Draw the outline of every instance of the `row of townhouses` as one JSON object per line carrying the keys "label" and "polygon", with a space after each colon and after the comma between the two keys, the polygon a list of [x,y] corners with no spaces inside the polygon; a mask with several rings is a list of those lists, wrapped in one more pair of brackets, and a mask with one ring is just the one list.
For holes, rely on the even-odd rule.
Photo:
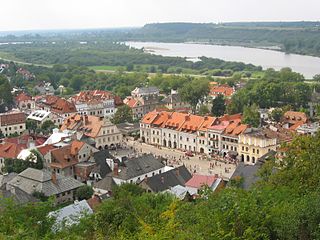
{"label": "row of townhouses", "polygon": [[146,143],[170,148],[208,154],[217,154],[233,156],[237,156],[242,161],[248,164],[255,164],[260,157],[270,151],[275,151],[281,142],[292,140],[292,135],[288,132],[282,133],[277,130],[272,130],[268,128],[260,129],[255,129],[245,124],[241,124],[241,115],[228,115],[218,118],[206,116],[199,116],[187,113],[160,111],[152,111],[145,115],[140,124],[140,136],[142,141]]}

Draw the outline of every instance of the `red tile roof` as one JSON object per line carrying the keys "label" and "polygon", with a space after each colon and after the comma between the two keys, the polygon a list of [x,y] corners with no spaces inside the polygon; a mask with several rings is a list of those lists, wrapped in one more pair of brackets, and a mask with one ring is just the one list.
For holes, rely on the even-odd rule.
{"label": "red tile roof", "polygon": [[109,91],[97,90],[93,90],[91,91],[82,91],[80,92],[76,95],[71,98],[73,102],[77,103],[78,102],[95,103],[99,103],[105,100],[107,100],[114,99],[115,105],[122,105],[123,103],[120,97],[115,95],[111,92]]}
{"label": "red tile roof", "polygon": [[133,98],[132,98],[128,100],[125,104],[129,106],[131,108],[137,107],[136,106],[138,102],[139,101]]}
{"label": "red tile roof", "polygon": [[94,138],[99,134],[101,128],[104,123],[101,119],[100,117],[89,115],[85,115],[83,116],[79,114],[74,114],[70,116],[63,122],[63,123],[61,127],[61,131],[66,130],[84,130],[84,135]]}
{"label": "red tile roof", "polygon": [[[187,113],[175,112],[162,111],[160,112],[156,111],[152,111],[145,115],[141,121],[141,123],[154,125],[158,127],[174,129],[178,131],[187,131],[191,132],[200,131],[205,131],[213,126],[217,124],[220,125],[219,123],[220,119],[214,117],[206,116],[200,116]],[[225,126],[222,127],[225,128]],[[234,117],[229,117],[232,118]]]}
{"label": "red tile roof", "polygon": [[16,102],[28,101],[32,100],[32,97],[23,92],[19,94],[16,96]]}
{"label": "red tile roof", "polygon": [[186,182],[185,186],[189,187],[198,188],[198,189],[202,187],[204,185],[208,185],[210,187],[212,186],[216,179],[215,176],[196,175],[193,175],[193,177],[187,182]]}
{"label": "red tile roof", "polygon": [[286,122],[291,123],[289,124],[294,124],[298,122],[301,122],[306,123],[308,119],[305,113],[302,112],[288,111],[285,113],[284,114],[283,121]]}
{"label": "red tile roof", "polygon": [[224,95],[226,97],[231,97],[234,93],[235,92],[234,88],[227,85],[221,85],[217,86],[212,86],[210,90],[210,95],[213,96],[218,96],[220,94]]}
{"label": "red tile roof", "polygon": [[50,151],[55,149],[57,148],[53,146],[55,145],[51,145],[51,144],[49,145],[41,146],[36,149],[43,155],[43,156],[50,152]]}
{"label": "red tile roof", "polygon": [[17,158],[17,157],[22,150],[26,148],[25,147],[21,145],[13,144],[15,143],[6,142],[2,144],[0,144],[0,157],[5,158]]}
{"label": "red tile roof", "polygon": [[0,116],[0,126],[4,126],[20,124],[25,123],[26,119],[26,117],[24,113],[20,112],[16,112],[12,113],[8,113],[2,114]]}

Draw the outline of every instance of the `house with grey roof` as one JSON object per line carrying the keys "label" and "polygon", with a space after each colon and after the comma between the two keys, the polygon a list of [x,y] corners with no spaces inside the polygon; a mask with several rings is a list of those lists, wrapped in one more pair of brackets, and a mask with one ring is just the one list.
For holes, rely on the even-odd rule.
{"label": "house with grey roof", "polygon": [[150,96],[153,95],[159,95],[159,88],[152,86],[148,87],[142,87],[138,88],[138,87],[134,89],[131,93],[131,96],[134,97]]}
{"label": "house with grey roof", "polygon": [[58,204],[75,200],[75,193],[78,188],[84,184],[71,177],[65,177],[61,175],[44,169],[40,170],[31,168],[28,168],[19,174],[14,178],[7,183],[6,189],[9,190],[13,187],[18,188],[27,193],[32,195],[36,192],[42,193],[45,197],[55,196],[57,205]]}
{"label": "house with grey roof", "polygon": [[177,91],[173,90],[171,90],[171,93],[162,100],[166,108],[173,110],[186,110],[191,109],[191,107],[189,103],[182,100],[180,95]]}
{"label": "house with grey roof", "polygon": [[192,198],[192,197],[188,191],[189,190],[185,187],[180,185],[175,185],[177,186],[171,187],[165,191],[164,192],[175,196],[177,198],[181,200],[187,199],[188,200]]}
{"label": "house with grey roof", "polygon": [[161,162],[162,159],[157,158],[150,154],[145,154],[138,157],[130,158],[123,160],[119,162],[115,161],[107,161],[112,171],[108,176],[111,176],[117,185],[124,183],[140,183],[143,179],[148,178],[167,171],[173,169],[166,166]]}
{"label": "house with grey roof", "polygon": [[11,199],[17,204],[19,204],[19,205],[28,203],[33,202],[38,202],[39,200],[31,194],[28,193],[16,187],[10,187],[10,189],[8,190],[4,189],[0,189],[0,210],[1,208],[1,207],[5,207],[5,205],[2,206],[1,201],[2,200],[1,197],[4,199],[10,198]]}
{"label": "house with grey roof", "polygon": [[139,185],[147,191],[150,192],[162,192],[167,190],[178,185],[179,185],[184,187],[186,182],[189,181],[192,177],[192,175],[184,165],[183,165],[165,172],[153,176],[149,178],[145,178]]}
{"label": "house with grey roof", "polygon": [[93,211],[90,206],[86,200],[79,201],[75,200],[74,203],[55,211],[49,213],[47,217],[52,217],[56,220],[55,221],[51,229],[55,232],[60,230],[64,227],[69,227],[80,222],[80,219],[87,215],[93,214]]}
{"label": "house with grey roof", "polygon": [[246,190],[250,189],[256,182],[260,180],[258,173],[261,168],[265,162],[266,161],[275,156],[276,152],[275,151],[271,151],[259,158],[256,164],[254,165],[250,165],[243,163],[245,162],[240,162],[237,166],[237,167],[230,179],[227,186],[232,186],[232,182],[235,180],[241,182],[240,187]]}

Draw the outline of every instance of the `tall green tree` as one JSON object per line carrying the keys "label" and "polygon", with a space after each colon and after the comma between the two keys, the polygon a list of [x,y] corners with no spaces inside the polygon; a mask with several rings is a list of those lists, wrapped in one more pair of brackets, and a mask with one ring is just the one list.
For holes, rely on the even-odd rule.
{"label": "tall green tree", "polygon": [[180,89],[179,90],[182,100],[188,102],[192,107],[195,112],[196,107],[198,103],[202,103],[205,97],[208,95],[209,91],[209,81],[205,79],[194,79],[194,80],[186,84]]}
{"label": "tall green tree", "polygon": [[114,115],[113,119],[112,117],[112,122],[115,124],[123,123],[125,122],[129,122],[129,123],[133,122],[133,115],[132,110],[129,106],[125,105],[124,105],[119,107]]}
{"label": "tall green tree", "polygon": [[213,116],[219,117],[224,115],[226,110],[226,107],[225,103],[224,96],[220,94],[216,98],[212,100],[212,104],[211,113]]}
{"label": "tall green tree", "polygon": [[244,107],[243,115],[242,120],[243,123],[248,124],[253,127],[259,127],[260,123],[260,115],[258,106],[256,104],[252,104],[254,105]]}

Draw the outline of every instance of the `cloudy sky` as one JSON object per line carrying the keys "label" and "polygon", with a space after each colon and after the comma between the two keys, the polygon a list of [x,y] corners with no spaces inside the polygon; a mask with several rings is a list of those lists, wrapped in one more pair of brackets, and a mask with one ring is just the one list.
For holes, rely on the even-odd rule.
{"label": "cloudy sky", "polygon": [[0,27],[0,31],[44,29],[106,28],[115,27],[141,26],[147,23],[162,22],[218,22],[241,21],[275,21],[320,20],[320,0],[85,0],[1,0]]}

